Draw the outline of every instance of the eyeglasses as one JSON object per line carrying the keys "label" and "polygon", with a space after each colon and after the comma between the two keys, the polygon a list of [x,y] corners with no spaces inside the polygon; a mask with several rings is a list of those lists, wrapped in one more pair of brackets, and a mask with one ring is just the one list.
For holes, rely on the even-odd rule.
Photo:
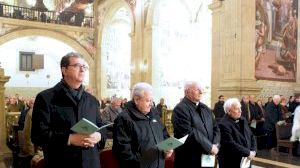
{"label": "eyeglasses", "polygon": [[88,71],[88,66],[82,64],[76,63],[77,64],[69,65],[67,66],[71,66],[77,69],[80,69],[81,68],[86,71],[87,69]]}

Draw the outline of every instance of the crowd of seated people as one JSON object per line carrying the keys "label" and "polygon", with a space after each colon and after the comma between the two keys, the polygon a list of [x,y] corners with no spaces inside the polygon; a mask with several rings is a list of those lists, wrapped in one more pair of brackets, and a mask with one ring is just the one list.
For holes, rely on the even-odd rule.
{"label": "crowd of seated people", "polygon": [[5,99],[5,108],[7,111],[8,112],[18,112],[22,111],[25,107],[25,101],[27,101],[23,99],[23,97],[18,94],[14,95],[16,96],[6,96]]}

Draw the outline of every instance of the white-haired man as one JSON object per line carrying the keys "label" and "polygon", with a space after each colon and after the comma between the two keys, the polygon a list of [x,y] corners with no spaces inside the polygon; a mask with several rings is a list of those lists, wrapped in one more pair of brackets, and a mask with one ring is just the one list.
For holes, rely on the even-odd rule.
{"label": "white-haired man", "polygon": [[181,146],[175,149],[175,157],[174,168],[196,168],[201,167],[201,160],[202,154],[211,155],[215,155],[219,152],[218,146],[220,139],[220,132],[216,122],[210,109],[204,104],[200,102],[203,93],[203,89],[197,82],[193,81],[185,82],[184,91],[185,97],[175,106],[172,117],[172,121],[174,129],[174,137],[180,138],[188,134],[189,135],[185,143]]}
{"label": "white-haired man", "polygon": [[248,121],[240,114],[242,113],[241,108],[241,104],[237,98],[230,98],[224,102],[224,107],[225,115],[219,123],[219,126],[221,134],[221,146],[220,151],[218,155],[219,163],[219,168],[226,168],[231,167],[235,168],[240,167],[242,157],[248,157],[251,161],[255,157],[257,149],[256,148],[256,143],[255,138],[251,131],[250,127],[248,125]]}
{"label": "white-haired man", "polygon": [[272,101],[273,102],[268,103],[267,107],[266,105],[265,115],[264,113],[265,117],[264,128],[267,134],[267,148],[271,148],[276,147],[277,143],[276,135],[275,124],[282,119],[281,114],[281,107],[280,103],[281,99],[279,95],[274,95]]}
{"label": "white-haired man", "polygon": [[127,103],[123,112],[120,113],[114,121],[113,136],[113,153],[116,157],[119,163],[120,168],[165,168],[165,157],[169,157],[173,154],[173,150],[162,152],[164,151],[159,151],[156,145],[158,143],[169,137],[169,136],[165,127],[160,121],[160,118],[155,110],[152,106],[152,87],[147,83],[138,83],[133,87],[132,94],[132,100]]}

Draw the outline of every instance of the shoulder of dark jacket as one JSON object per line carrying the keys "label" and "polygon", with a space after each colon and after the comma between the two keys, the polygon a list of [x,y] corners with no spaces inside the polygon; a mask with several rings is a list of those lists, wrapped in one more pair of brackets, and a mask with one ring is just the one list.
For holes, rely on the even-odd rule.
{"label": "shoulder of dark jacket", "polygon": [[197,108],[198,109],[204,109],[210,112],[211,110],[208,106],[201,102],[199,102]]}

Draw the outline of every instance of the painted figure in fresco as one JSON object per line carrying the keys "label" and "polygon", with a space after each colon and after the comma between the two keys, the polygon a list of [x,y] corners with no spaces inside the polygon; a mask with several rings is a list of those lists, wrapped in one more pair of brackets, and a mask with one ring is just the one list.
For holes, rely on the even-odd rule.
{"label": "painted figure in fresco", "polygon": [[256,29],[256,46],[255,44],[256,50],[255,63],[255,67],[258,68],[258,66],[261,56],[264,52],[264,46],[265,48],[264,44],[265,38],[266,33],[265,35],[266,28],[265,24],[260,14],[260,13],[257,12]]}

